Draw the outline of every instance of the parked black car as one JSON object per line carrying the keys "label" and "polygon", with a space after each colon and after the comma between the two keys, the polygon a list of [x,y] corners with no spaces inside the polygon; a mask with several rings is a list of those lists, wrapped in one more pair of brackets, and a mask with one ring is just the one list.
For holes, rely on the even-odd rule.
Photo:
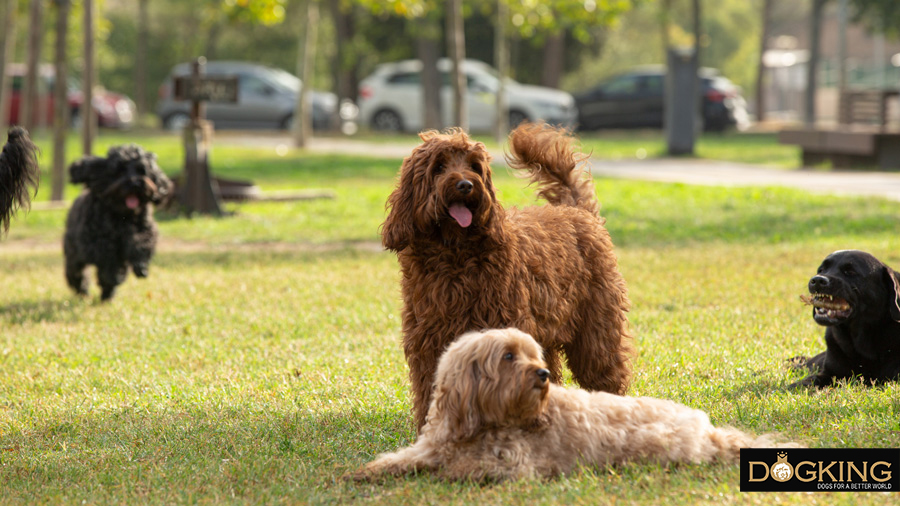
{"label": "parked black car", "polygon": [[[663,128],[664,114],[665,66],[651,66],[638,68],[603,81],[590,89],[574,95],[579,113],[579,129],[590,130],[604,128]],[[740,89],[715,69],[703,68],[700,72],[702,92],[704,130],[720,131],[732,126],[743,128],[749,123],[745,99],[740,95]]]}

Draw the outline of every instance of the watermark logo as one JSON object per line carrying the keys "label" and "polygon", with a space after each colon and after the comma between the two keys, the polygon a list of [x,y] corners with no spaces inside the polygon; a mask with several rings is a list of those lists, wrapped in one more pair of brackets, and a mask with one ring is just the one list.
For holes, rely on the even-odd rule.
{"label": "watermark logo", "polygon": [[778,459],[776,463],[770,467],[770,471],[772,478],[779,482],[787,482],[793,476],[794,472],[793,467],[787,461],[787,452],[780,452],[776,454]]}
{"label": "watermark logo", "polygon": [[900,449],[741,449],[741,491],[749,492],[784,491],[900,491]]}

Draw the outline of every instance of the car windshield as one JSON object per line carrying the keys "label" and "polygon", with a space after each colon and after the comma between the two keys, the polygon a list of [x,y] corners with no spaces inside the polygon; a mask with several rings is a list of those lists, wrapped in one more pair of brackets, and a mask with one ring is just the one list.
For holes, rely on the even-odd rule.
{"label": "car windshield", "polygon": [[286,90],[295,92],[299,90],[301,85],[300,79],[286,71],[279,69],[266,69],[265,76],[275,84],[285,89]]}

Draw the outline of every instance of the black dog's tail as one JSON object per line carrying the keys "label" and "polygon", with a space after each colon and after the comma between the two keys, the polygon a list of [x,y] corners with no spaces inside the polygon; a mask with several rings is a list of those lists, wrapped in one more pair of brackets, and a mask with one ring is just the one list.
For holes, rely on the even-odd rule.
{"label": "black dog's tail", "polygon": [[36,195],[40,175],[37,156],[37,149],[29,137],[28,132],[20,127],[12,127],[8,133],[8,141],[0,154],[0,223],[4,232],[8,230],[11,219],[19,208],[29,208],[31,196],[30,187]]}
{"label": "black dog's tail", "polygon": [[567,130],[542,123],[525,123],[516,128],[510,135],[509,139],[511,154],[507,155],[507,164],[514,169],[527,171],[527,175],[538,188],[537,195],[552,204],[578,207],[597,215],[600,207],[595,195],[593,183],[589,173],[582,167],[589,155],[575,151],[572,146],[573,138]]}

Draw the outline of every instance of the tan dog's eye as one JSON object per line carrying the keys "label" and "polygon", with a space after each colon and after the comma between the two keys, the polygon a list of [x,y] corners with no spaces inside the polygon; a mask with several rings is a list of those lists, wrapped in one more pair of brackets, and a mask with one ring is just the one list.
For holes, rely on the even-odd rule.
{"label": "tan dog's eye", "polygon": [[506,353],[503,358],[505,360],[510,361],[514,360],[515,357],[513,353],[509,352],[511,353]]}

